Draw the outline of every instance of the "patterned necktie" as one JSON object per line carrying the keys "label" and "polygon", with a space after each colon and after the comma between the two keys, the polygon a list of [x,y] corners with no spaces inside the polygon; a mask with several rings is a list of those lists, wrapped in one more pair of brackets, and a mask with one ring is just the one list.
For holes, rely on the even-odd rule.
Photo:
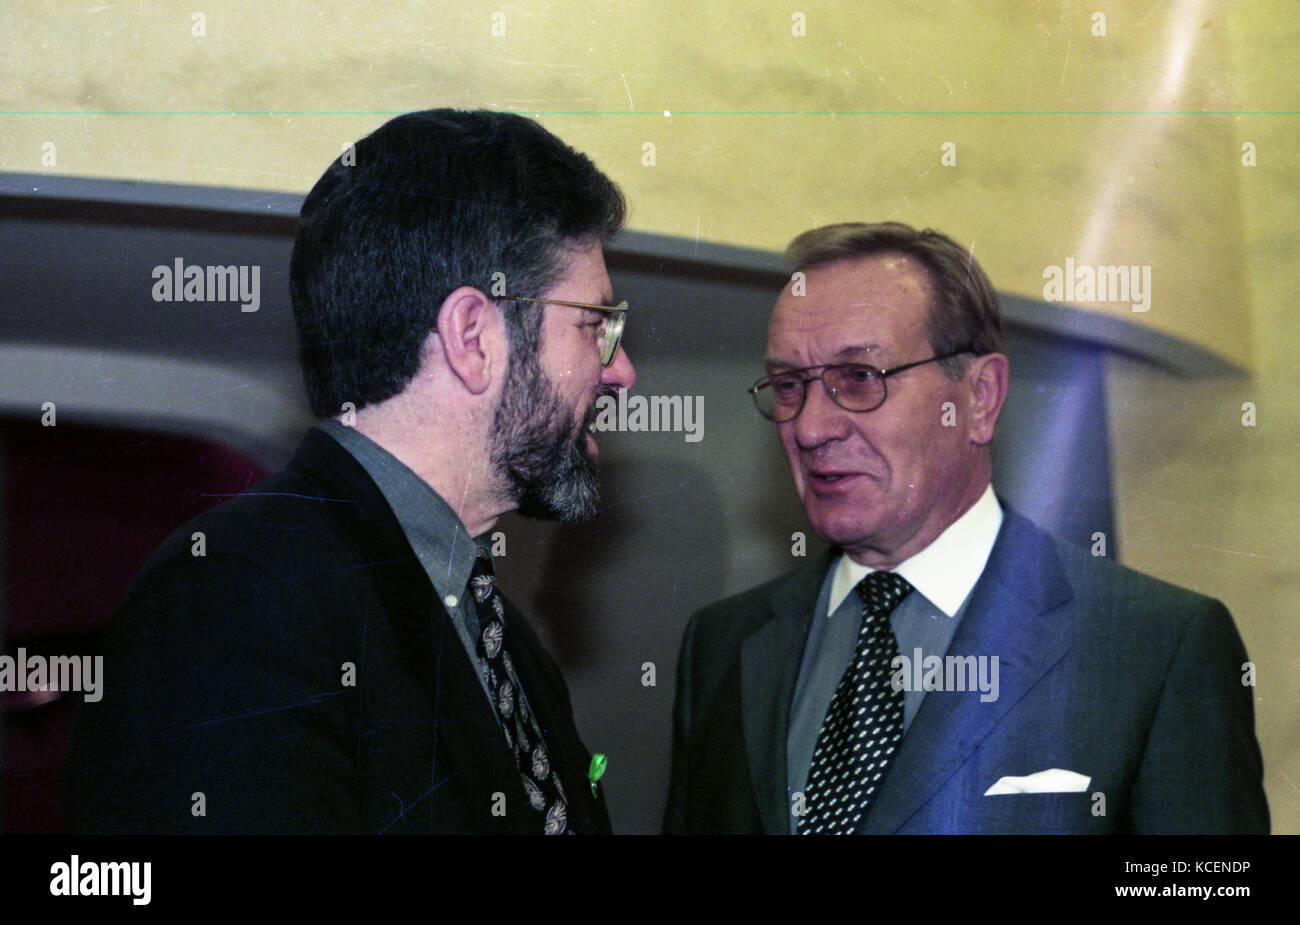
{"label": "patterned necktie", "polygon": [[506,649],[504,609],[490,559],[480,554],[471,573],[470,587],[474,596],[480,629],[477,641],[477,653],[491,699],[506,741],[515,755],[530,810],[539,814],[545,834],[564,834],[567,826],[566,798],[557,773],[551,762],[537,719],[529,710],[509,654]]}
{"label": "patterned necktie", "polygon": [[865,606],[853,661],[840,680],[816,741],[806,789],[806,813],[799,822],[799,834],[852,834],[867,811],[903,734],[903,691],[891,687],[892,663],[899,650],[889,619],[891,612],[913,588],[903,577],[891,572],[872,572],[856,586]]}

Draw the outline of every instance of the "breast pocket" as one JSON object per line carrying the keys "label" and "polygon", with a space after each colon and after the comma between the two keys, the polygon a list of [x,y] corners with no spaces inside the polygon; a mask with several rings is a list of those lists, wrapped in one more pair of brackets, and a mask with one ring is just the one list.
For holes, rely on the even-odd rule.
{"label": "breast pocket", "polygon": [[967,797],[965,809],[969,830],[989,834],[1082,834],[1099,831],[1093,813],[1094,801],[1090,793],[1084,792],[1066,793],[1023,793],[989,796]]}

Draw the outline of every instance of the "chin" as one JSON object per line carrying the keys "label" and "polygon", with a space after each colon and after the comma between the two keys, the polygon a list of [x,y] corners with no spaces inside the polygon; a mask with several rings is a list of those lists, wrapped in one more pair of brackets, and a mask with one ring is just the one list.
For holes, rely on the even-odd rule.
{"label": "chin", "polygon": [[872,531],[868,527],[839,524],[831,526],[825,526],[814,523],[813,528],[816,533],[825,540],[834,545],[848,549],[855,549],[867,544],[873,535]]}
{"label": "chin", "polygon": [[818,510],[815,500],[813,506],[805,509],[810,525],[817,534],[828,542],[844,547],[860,545],[878,535],[882,526],[875,518],[864,518],[862,506],[838,504],[831,510]]}

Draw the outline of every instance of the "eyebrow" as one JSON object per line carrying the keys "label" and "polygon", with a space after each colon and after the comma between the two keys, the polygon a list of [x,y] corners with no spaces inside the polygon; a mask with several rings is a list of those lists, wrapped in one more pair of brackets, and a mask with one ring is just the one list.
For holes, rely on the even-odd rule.
{"label": "eyebrow", "polygon": [[[593,315],[598,316],[602,321],[610,317],[609,313],[598,311],[594,309],[585,308],[581,310],[584,319]],[[607,299],[603,298],[597,302],[591,303],[601,305],[607,308],[613,308],[618,304],[612,297]]]}
{"label": "eyebrow", "polygon": [[596,301],[590,302],[580,306],[570,306],[577,309],[580,313],[580,317],[585,320],[581,323],[586,323],[595,316],[603,319],[608,317],[608,313],[600,311],[596,308],[588,307],[598,305],[603,307],[613,309],[618,303],[611,297],[603,297]]}
{"label": "eyebrow", "polygon": [[[842,348],[835,353],[831,361],[832,364],[850,362],[855,359],[870,356],[873,351],[880,351],[884,349],[877,343],[851,345]],[[803,368],[784,361],[769,358],[765,360],[765,367],[770,372]],[[814,364],[818,366],[828,364]]]}

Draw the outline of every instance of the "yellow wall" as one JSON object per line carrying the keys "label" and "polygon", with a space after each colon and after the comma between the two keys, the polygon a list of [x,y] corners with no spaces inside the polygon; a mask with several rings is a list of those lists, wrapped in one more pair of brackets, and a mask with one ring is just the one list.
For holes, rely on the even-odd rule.
{"label": "yellow wall", "polygon": [[[1154,278],[1149,312],[1107,302],[1091,306],[1207,347],[1251,372],[1237,379],[1186,381],[1123,359],[1109,367],[1121,536],[1126,562],[1225,599],[1260,665],[1259,722],[1277,831],[1300,832],[1300,732],[1295,605],[1300,596],[1295,458],[1300,431],[1294,292],[1299,249],[1300,174],[1295,151],[1299,39],[1292,4],[1186,0],[1144,4],[913,3],[890,4],[722,2],[670,13],[663,3],[576,0],[511,3],[272,4],[251,0],[66,5],[10,0],[0,14],[0,169],[304,192],[342,146],[399,112],[437,105],[502,108],[529,113],[598,161],[629,193],[634,229],[776,249],[807,226],[838,220],[895,218],[939,228],[972,245],[999,288],[1041,297],[1044,267],[1072,258],[1081,263],[1148,265]],[[1255,402],[1258,426],[1243,427],[1241,404]],[[956,166],[940,163],[945,141],[956,144]],[[1241,163],[1246,142],[1255,144],[1256,167]],[[1095,11],[1106,13],[1105,35],[1096,35]]]}
{"label": "yellow wall", "polygon": [[[1215,350],[1241,366],[1251,363],[1249,312],[1234,301],[1245,287],[1239,145],[1279,118],[1202,114],[1296,107],[1287,74],[1240,37],[1258,23],[1259,38],[1271,37],[1274,17],[1232,22],[1220,2],[1184,0],[1137,12],[1134,4],[1115,5],[1098,24],[1091,5],[917,4],[889,13],[824,0],[758,12],[739,1],[671,15],[659,3],[460,4],[451,12],[412,2],[386,5],[385,12],[316,12],[314,5],[222,0],[195,13],[187,4],[138,2],[51,13],[46,3],[11,3],[5,27],[6,114],[0,165],[42,170],[42,143],[54,142],[58,172],[303,191],[346,142],[372,129],[390,114],[437,104],[530,111],[609,170],[629,190],[637,228],[777,249],[808,225],[875,214],[938,226],[973,244],[1002,288],[1042,295],[1044,266],[1076,262],[1153,267],[1151,311],[1135,315],[1126,304],[1092,304]],[[956,166],[941,166],[941,148],[955,144]],[[646,143],[655,144],[655,166],[643,164]],[[1238,107],[1237,75],[1250,73]]]}

